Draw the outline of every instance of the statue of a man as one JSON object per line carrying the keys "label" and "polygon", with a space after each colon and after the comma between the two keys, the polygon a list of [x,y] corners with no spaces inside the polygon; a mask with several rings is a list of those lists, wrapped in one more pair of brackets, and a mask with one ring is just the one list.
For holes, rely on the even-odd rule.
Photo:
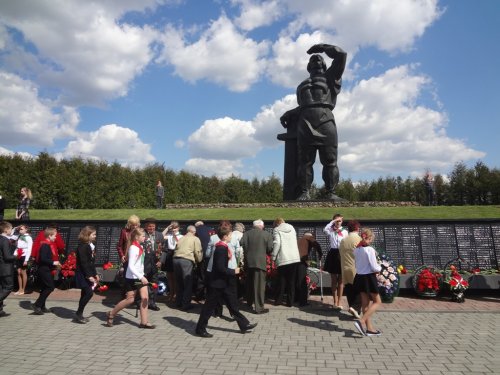
{"label": "statue of a man", "polygon": [[[298,153],[297,179],[299,190],[298,200],[310,200],[310,189],[314,178],[313,166],[318,152],[323,168],[322,177],[324,181],[327,198],[334,200],[341,199],[334,194],[334,190],[338,183],[339,175],[337,164],[337,153],[338,143],[336,125],[332,111],[335,107],[337,96],[341,89],[341,78],[345,68],[347,55],[340,47],[326,44],[316,44],[306,52],[312,55],[307,66],[310,77],[302,82],[297,88],[297,97],[298,107],[285,113],[280,120],[284,128],[296,126]],[[328,69],[322,56],[316,53],[324,53],[333,60],[331,65]],[[296,119],[297,123],[292,124]]]}

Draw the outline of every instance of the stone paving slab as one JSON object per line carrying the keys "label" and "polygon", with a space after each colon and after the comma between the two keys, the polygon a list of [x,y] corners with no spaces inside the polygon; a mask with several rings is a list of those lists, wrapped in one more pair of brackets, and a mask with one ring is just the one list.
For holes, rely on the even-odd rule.
{"label": "stone paving slab", "polygon": [[[189,312],[183,312],[161,305],[161,312],[151,312],[150,321],[158,327],[154,330],[142,330],[138,328],[139,319],[135,315],[135,309],[123,310],[112,329],[105,326],[105,314],[120,297],[112,292],[105,296],[96,296],[85,311],[91,318],[88,324],[82,325],[71,322],[78,298],[77,291],[55,291],[46,303],[54,312],[40,316],[33,315],[29,306],[37,294],[8,297],[5,309],[11,315],[0,318],[0,374],[198,374],[448,374],[500,374],[500,309],[499,298],[479,296],[476,301],[470,298],[463,304],[454,303],[448,308],[442,308],[447,301],[413,299],[413,302],[398,298],[394,304],[386,305],[375,315],[374,323],[384,334],[380,337],[362,337],[355,331],[352,318],[344,312],[336,312],[318,301],[304,309],[270,306],[270,313],[262,315],[244,314],[253,322],[259,322],[253,333],[240,334],[236,323],[223,318],[210,320],[208,330],[215,335],[213,339],[201,339],[193,334],[201,305]],[[482,309],[472,308],[479,303]]]}

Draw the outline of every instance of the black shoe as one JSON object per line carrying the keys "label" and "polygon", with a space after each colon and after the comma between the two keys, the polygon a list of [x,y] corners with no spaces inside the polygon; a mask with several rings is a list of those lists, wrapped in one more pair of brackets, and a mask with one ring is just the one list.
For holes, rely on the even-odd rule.
{"label": "black shoe", "polygon": [[81,324],[86,324],[88,321],[89,320],[85,318],[81,315],[76,314],[74,319],[72,320],[75,322]]}
{"label": "black shoe", "polygon": [[0,310],[0,317],[4,317],[9,315],[11,314],[6,313],[4,310]]}
{"label": "black shoe", "polygon": [[259,311],[256,311],[253,313],[258,314],[264,314],[269,312],[269,309],[265,308]]}
{"label": "black shoe", "polygon": [[34,314],[37,315],[44,315],[44,313],[41,308],[34,306]]}
{"label": "black shoe", "polygon": [[249,324],[245,327],[240,329],[241,333],[245,333],[252,330],[253,329],[257,326],[257,323],[252,323],[254,324]]}
{"label": "black shoe", "polygon": [[306,303],[300,303],[299,306],[302,307],[308,306],[311,304],[308,302],[304,302]]}
{"label": "black shoe", "polygon": [[149,308],[148,309],[152,310],[153,311],[160,311],[160,307],[159,307],[156,305],[151,305],[147,307]]}
{"label": "black shoe", "polygon": [[182,311],[187,311],[192,310],[195,306],[191,304],[189,305],[188,305],[184,307],[181,308]]}
{"label": "black shoe", "polygon": [[211,334],[206,331],[198,332],[197,330],[196,335],[203,338],[212,338],[213,336],[213,334]]}
{"label": "black shoe", "polygon": [[52,310],[49,309],[45,307],[42,307],[41,310],[43,313],[52,313]]}

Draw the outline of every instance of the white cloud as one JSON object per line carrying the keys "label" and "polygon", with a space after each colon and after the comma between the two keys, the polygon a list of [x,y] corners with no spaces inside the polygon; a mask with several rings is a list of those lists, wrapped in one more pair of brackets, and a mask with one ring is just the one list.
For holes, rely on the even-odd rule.
{"label": "white cloud", "polygon": [[35,158],[36,157],[26,152],[16,152],[5,148],[0,146],[0,155],[11,156],[18,155],[25,159]]}
{"label": "white cloud", "polygon": [[164,44],[164,48],[157,62],[172,64],[175,69],[175,73],[185,80],[193,83],[199,80],[205,80],[226,86],[232,91],[240,92],[248,90],[260,77],[265,67],[264,57],[268,50],[268,42],[264,41],[258,43],[240,33],[226,16],[222,16],[217,20],[212,22],[209,28],[203,32],[196,42],[189,44],[185,33],[170,26],[166,27],[161,39]]}
{"label": "white cloud", "polygon": [[153,0],[141,2],[135,1],[81,2],[76,0],[56,1],[34,1],[10,2],[2,4],[0,22],[21,32],[25,40],[36,48],[36,52],[27,49],[23,52],[25,56],[20,58],[19,48],[10,51],[20,59],[25,60],[35,57],[39,65],[35,70],[27,73],[37,75],[40,81],[62,92],[62,101],[73,105],[90,104],[101,104],[106,100],[126,95],[131,81],[140,73],[152,58],[151,44],[157,34],[147,26],[143,28],[126,24],[119,24],[120,17],[127,11],[135,10],[141,11],[156,4]]}
{"label": "white cloud", "polygon": [[185,165],[186,169],[194,173],[203,175],[207,176],[211,176],[215,175],[221,178],[226,178],[232,175],[239,175],[239,171],[243,166],[240,160],[236,160],[214,159],[192,158],[187,161]]}
{"label": "white cloud", "polygon": [[431,82],[428,77],[415,74],[411,66],[401,66],[389,70],[382,75],[361,81],[350,91],[344,91],[339,95],[335,114],[340,141],[339,150],[341,169],[354,172],[366,171],[397,175],[409,171],[420,175],[425,168],[445,171],[458,161],[484,157],[484,153],[470,148],[461,140],[450,138],[446,133],[448,119],[445,113],[416,104],[423,92],[430,89]]}
{"label": "white cloud", "polygon": [[247,121],[235,120],[228,117],[212,120],[208,120],[188,138],[189,149],[192,156],[210,159],[238,159],[255,155],[260,150],[261,146],[254,138],[255,130],[251,122]]}
{"label": "white cloud", "polygon": [[283,15],[282,7],[279,0],[274,0],[257,1],[251,0],[233,0],[232,4],[239,4],[241,7],[241,12],[240,16],[236,18],[235,23],[237,25],[244,30],[249,31],[262,26],[268,26],[278,19]]}
{"label": "white cloud", "polygon": [[[297,15],[297,22],[314,29],[323,30],[335,33],[335,43],[350,50],[354,47],[367,46],[375,46],[383,50],[391,52],[410,49],[417,38],[423,35],[425,29],[440,17],[442,11],[438,7],[438,0],[413,0],[409,1],[393,0],[361,0],[353,1],[319,0],[315,1],[313,6],[302,0],[287,0],[282,3],[287,6],[289,11]],[[341,45],[338,39],[346,43]]]}
{"label": "white cloud", "polygon": [[96,131],[85,134],[81,134],[78,139],[69,142],[61,156],[66,158],[79,157],[100,160],[105,160],[109,162],[117,161],[121,164],[131,166],[142,166],[156,160],[150,153],[151,146],[142,142],[137,133],[133,130],[119,126],[115,124],[109,124],[101,127]]}
{"label": "white cloud", "polygon": [[53,145],[55,139],[65,138],[76,134],[75,130],[79,122],[79,116],[75,109],[71,107],[58,108],[53,106],[51,102],[42,102],[38,96],[38,88],[33,82],[23,79],[16,75],[2,71],[0,71],[0,132],[2,136],[2,145],[32,145],[44,147]]}

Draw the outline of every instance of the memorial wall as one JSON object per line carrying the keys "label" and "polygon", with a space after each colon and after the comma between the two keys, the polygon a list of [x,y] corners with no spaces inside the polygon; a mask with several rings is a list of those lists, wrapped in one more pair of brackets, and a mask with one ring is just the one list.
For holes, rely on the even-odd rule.
{"label": "memorial wall", "polygon": [[[413,270],[424,264],[434,266],[440,269],[444,267],[449,260],[460,257],[469,262],[472,266],[484,269],[499,268],[500,252],[500,219],[490,219],[486,220],[465,220],[455,221],[451,220],[373,221],[362,221],[361,224],[372,229],[376,236],[373,246],[379,251],[384,251],[399,264],[405,265],[406,269]],[[97,230],[96,257],[96,264],[101,265],[109,261],[115,264],[119,261],[116,246],[125,221],[56,221],[60,232],[66,244],[66,253],[76,250],[78,243],[78,236],[82,227],[86,225],[94,225]],[[329,249],[328,237],[323,233],[323,229],[327,222],[311,221],[289,221],[296,229],[298,236],[302,236],[306,232],[313,233],[323,248],[323,262]],[[33,237],[48,224],[55,221],[31,221],[29,225]],[[194,223],[192,221],[178,221],[181,225],[181,233],[185,233],[186,226]],[[161,232],[171,221],[158,221],[158,228]],[[266,221],[266,230],[272,231],[272,221]],[[215,227],[218,221],[204,221],[207,225]],[[251,229],[252,222],[242,221],[247,229]],[[11,222],[16,225],[16,221]]]}

